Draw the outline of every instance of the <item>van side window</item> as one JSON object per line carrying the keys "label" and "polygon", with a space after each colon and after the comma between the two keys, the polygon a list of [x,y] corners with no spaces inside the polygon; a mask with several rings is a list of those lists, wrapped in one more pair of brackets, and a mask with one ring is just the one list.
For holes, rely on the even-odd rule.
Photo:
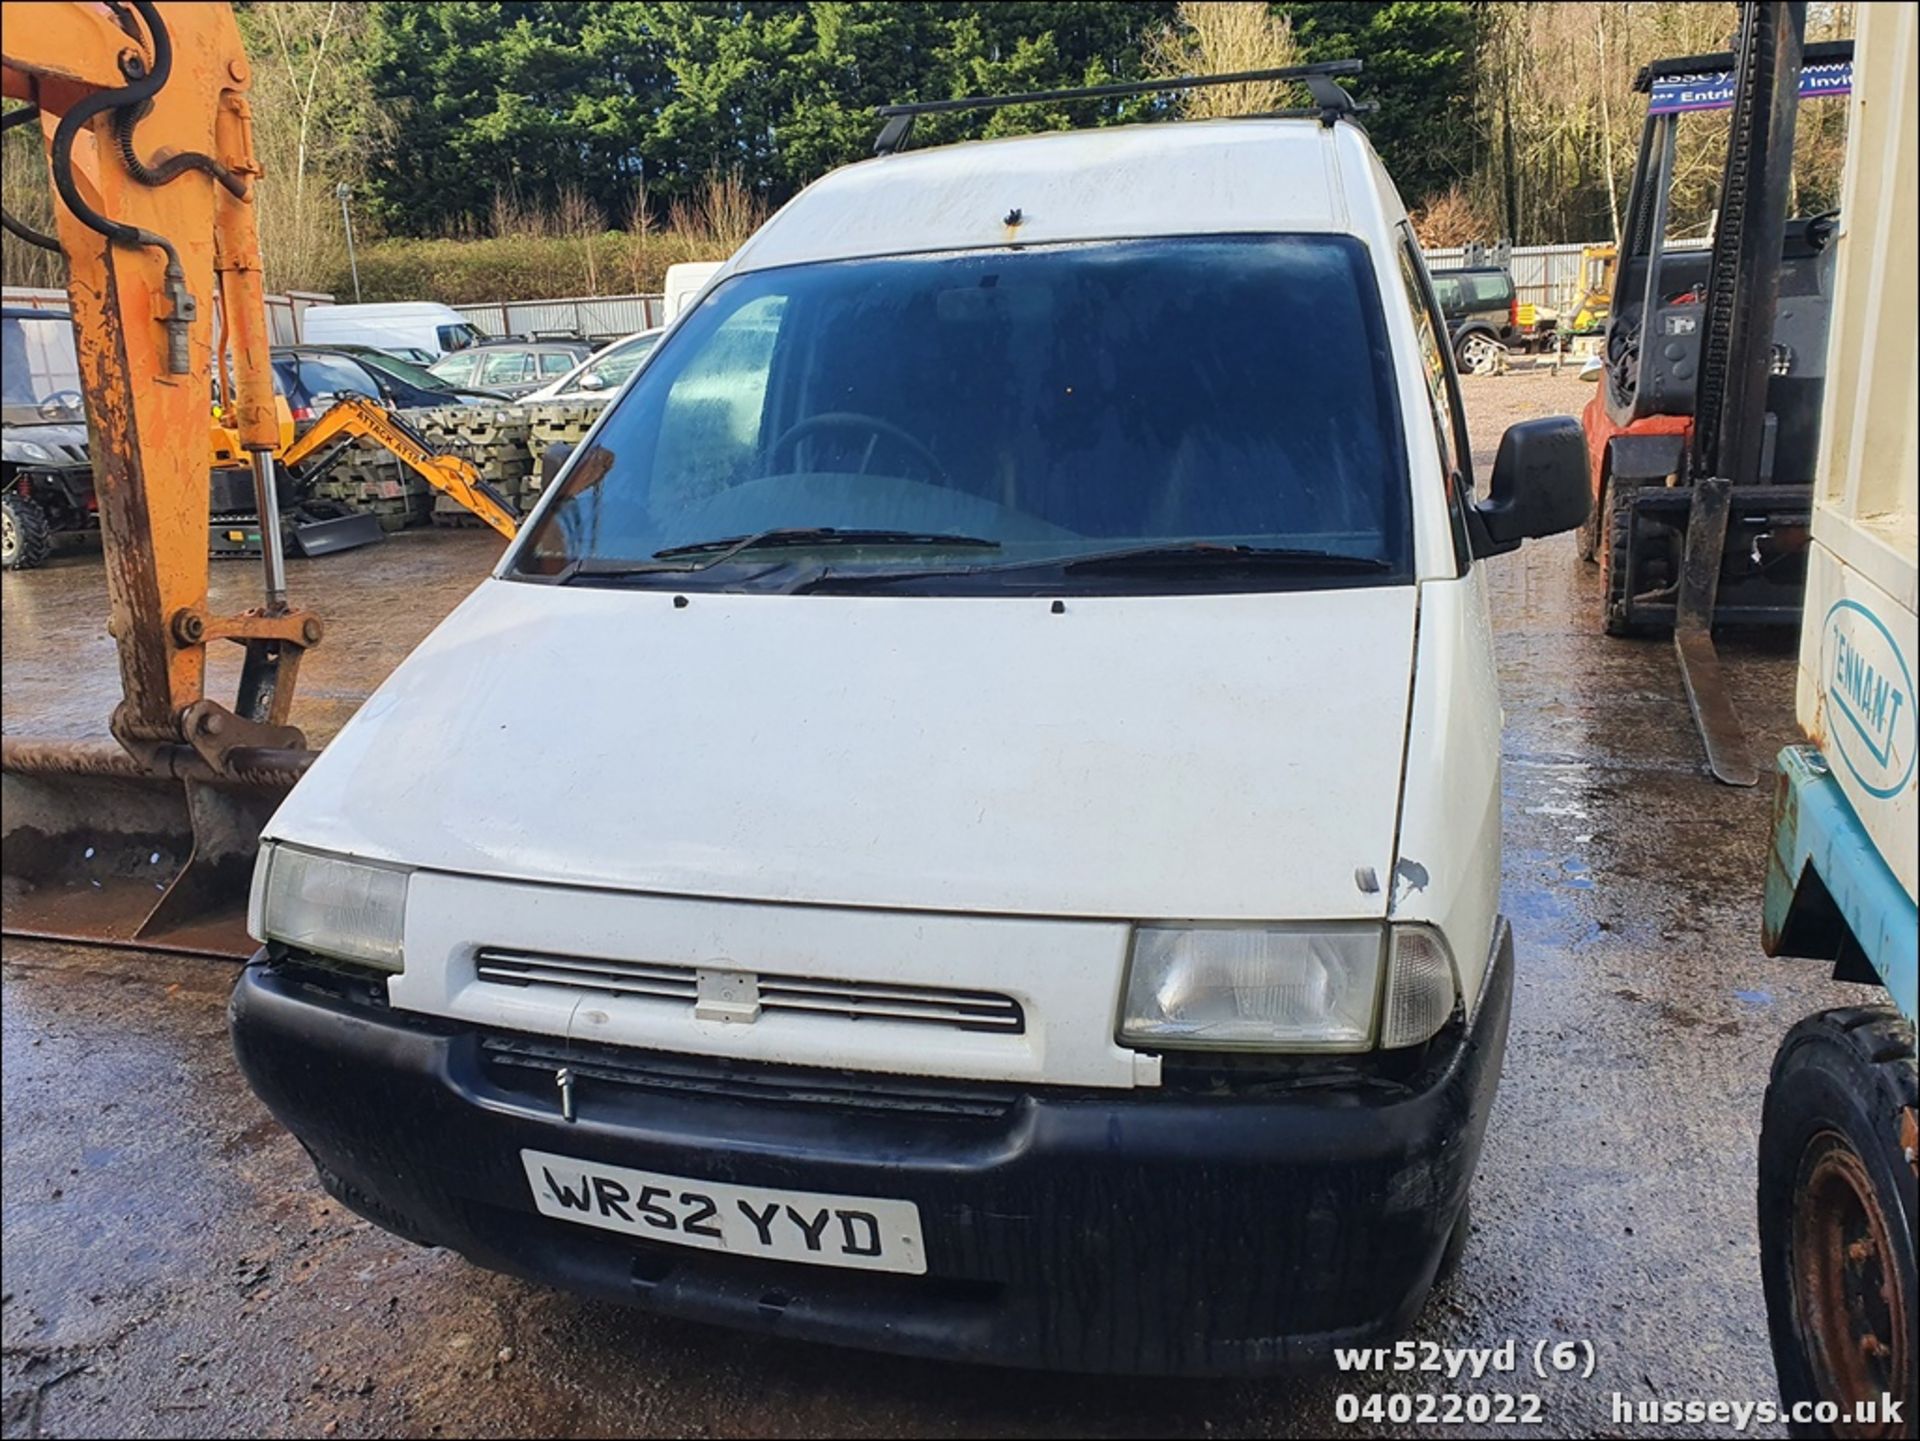
{"label": "van side window", "polygon": [[449,352],[461,350],[472,344],[478,337],[478,332],[472,325],[464,322],[456,324],[437,326],[437,336],[442,350]]}
{"label": "van side window", "polygon": [[1471,453],[1464,425],[1464,414],[1447,344],[1441,338],[1445,331],[1436,307],[1429,299],[1430,287],[1414,241],[1404,226],[1396,252],[1405,298],[1411,313],[1418,341],[1439,458],[1446,480],[1450,522],[1459,573],[1463,575],[1472,558],[1464,511],[1472,495]]}

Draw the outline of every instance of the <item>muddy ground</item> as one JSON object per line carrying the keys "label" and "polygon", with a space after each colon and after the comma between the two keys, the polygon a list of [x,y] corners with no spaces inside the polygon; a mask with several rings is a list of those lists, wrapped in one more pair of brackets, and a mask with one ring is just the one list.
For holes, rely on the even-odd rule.
{"label": "muddy ground", "polygon": [[[1045,1376],[900,1360],[717,1331],[584,1301],[478,1271],[451,1254],[413,1249],[341,1211],[234,1072],[222,1014],[232,968],[209,961],[8,941],[4,950],[4,1426],[6,1436],[271,1435],[1329,1435],[1342,1393],[1447,1389],[1402,1378],[1180,1383]],[[1487,1379],[1454,1389],[1540,1393],[1542,1436],[1654,1434],[1614,1419],[1613,1400],[1773,1398],[1752,1215],[1755,1132],[1769,1058],[1784,1029],[1805,1013],[1862,996],[1806,965],[1762,959],[1757,939],[1769,793],[1723,789],[1706,780],[1669,648],[1598,637],[1594,577],[1564,538],[1489,562],[1506,714],[1505,892],[1519,953],[1512,1042],[1475,1189],[1473,1234],[1457,1278],[1434,1296],[1415,1335],[1455,1346],[1588,1339],[1598,1363],[1591,1379]],[[308,663],[297,720],[322,739],[499,554],[490,533],[421,531],[367,552],[290,566],[296,596],[330,618],[329,638]],[[4,579],[4,728],[10,733],[101,734],[116,686],[97,555]],[[1779,636],[1727,639],[1732,682],[1761,755],[1792,739],[1792,643]],[[1506,423],[1582,404],[1588,392],[1572,379],[1520,375],[1467,381],[1482,474]],[[253,567],[216,568],[216,603],[251,603]]]}

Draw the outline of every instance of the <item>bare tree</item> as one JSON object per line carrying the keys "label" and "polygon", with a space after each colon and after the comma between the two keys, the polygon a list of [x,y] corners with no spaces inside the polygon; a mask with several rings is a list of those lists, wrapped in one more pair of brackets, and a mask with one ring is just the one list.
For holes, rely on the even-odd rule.
{"label": "bare tree", "polygon": [[[1239,0],[1181,0],[1174,25],[1149,40],[1146,56],[1149,72],[1165,79],[1190,74],[1224,74],[1300,64],[1300,52],[1293,38],[1290,21],[1263,3],[1243,3]],[[1195,89],[1185,94],[1181,114],[1190,119],[1241,116],[1273,111],[1293,104],[1297,88],[1285,82],[1265,81]]]}

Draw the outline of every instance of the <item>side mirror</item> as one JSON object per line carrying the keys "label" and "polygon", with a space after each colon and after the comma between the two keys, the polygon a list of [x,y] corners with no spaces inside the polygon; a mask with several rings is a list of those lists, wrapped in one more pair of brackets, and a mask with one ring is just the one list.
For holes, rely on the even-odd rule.
{"label": "side mirror", "polygon": [[552,484],[575,448],[572,443],[556,442],[551,444],[541,453],[540,462],[541,487],[543,491]]}
{"label": "side mirror", "polygon": [[1569,416],[1555,416],[1520,422],[1508,428],[1502,438],[1492,472],[1488,497],[1473,506],[1469,526],[1476,558],[1514,550],[1524,540],[1544,537],[1577,528],[1588,519],[1592,503],[1585,436],[1577,419]]}
{"label": "side mirror", "polygon": [[577,389],[591,391],[597,391],[606,388],[606,382],[597,372],[589,370],[583,373],[576,382]]}

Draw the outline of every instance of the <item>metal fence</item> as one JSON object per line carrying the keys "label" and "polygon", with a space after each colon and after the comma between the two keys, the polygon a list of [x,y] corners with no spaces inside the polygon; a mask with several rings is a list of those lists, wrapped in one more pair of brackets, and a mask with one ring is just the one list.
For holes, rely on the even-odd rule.
{"label": "metal fence", "polygon": [[545,333],[577,335],[596,341],[609,341],[665,324],[665,297],[660,294],[633,294],[616,296],[563,298],[518,302],[494,302],[456,305],[452,307],[487,336],[515,335],[533,336]]}
{"label": "metal fence", "polygon": [[[1507,262],[1519,301],[1560,310],[1570,309],[1585,291],[1580,260],[1583,244],[1570,243],[1540,246],[1512,247]],[[1429,267],[1437,269],[1468,264],[1465,247],[1427,247],[1423,251]],[[1710,242],[1705,239],[1669,240],[1666,247],[1671,250],[1704,249]]]}
{"label": "metal fence", "polygon": [[[315,304],[331,304],[335,300],[331,294],[311,292],[290,291],[283,294],[271,294],[265,297],[270,343],[274,345],[297,344],[301,338],[301,319],[306,309]],[[65,289],[18,287],[9,286],[0,291],[0,301],[6,305],[38,309],[67,309],[69,302]]]}

